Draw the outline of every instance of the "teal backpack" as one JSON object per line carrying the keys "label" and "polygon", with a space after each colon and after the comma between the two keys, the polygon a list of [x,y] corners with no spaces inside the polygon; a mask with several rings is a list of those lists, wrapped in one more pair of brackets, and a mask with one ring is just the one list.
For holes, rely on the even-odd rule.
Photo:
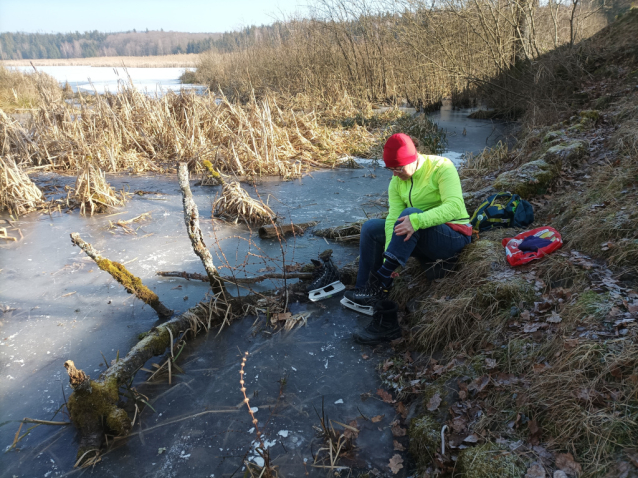
{"label": "teal backpack", "polygon": [[470,221],[474,229],[480,232],[496,227],[526,227],[533,223],[534,219],[534,214],[532,205],[528,202],[521,199],[519,195],[508,193],[510,192],[501,192],[488,197],[486,201],[481,204],[474,213]]}

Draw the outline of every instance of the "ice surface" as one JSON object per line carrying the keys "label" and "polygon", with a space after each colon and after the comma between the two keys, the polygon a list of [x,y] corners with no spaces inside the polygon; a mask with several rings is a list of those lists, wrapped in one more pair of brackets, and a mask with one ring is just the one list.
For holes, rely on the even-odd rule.
{"label": "ice surface", "polygon": [[[105,91],[116,92],[119,81],[129,82],[129,76],[134,86],[140,90],[155,93],[161,91],[187,89],[194,89],[199,91],[206,88],[201,85],[183,85],[179,79],[185,70],[194,70],[194,68],[136,68],[77,66],[38,66],[37,70],[51,75],[63,85],[67,81],[74,91],[104,93]],[[34,71],[31,66],[18,66],[12,68],[28,72]]]}

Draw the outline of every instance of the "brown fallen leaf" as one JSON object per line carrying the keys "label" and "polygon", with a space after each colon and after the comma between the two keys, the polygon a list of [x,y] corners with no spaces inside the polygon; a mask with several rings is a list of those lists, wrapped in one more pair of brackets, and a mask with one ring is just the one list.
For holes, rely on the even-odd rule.
{"label": "brown fallen leaf", "polygon": [[540,324],[536,323],[527,323],[525,324],[524,325],[523,332],[527,333],[531,333],[535,332],[540,328]]}
{"label": "brown fallen leaf", "polygon": [[393,440],[393,444],[395,452],[396,451],[404,451],[405,449],[405,447],[400,443],[396,440]]}
{"label": "brown fallen leaf", "polygon": [[346,439],[353,440],[357,438],[360,430],[356,427],[358,426],[356,419],[347,424],[350,426],[346,428],[345,429],[343,434]]}
{"label": "brown fallen leaf", "polygon": [[521,320],[527,321],[530,320],[530,311],[526,310],[520,314]]}
{"label": "brown fallen leaf", "polygon": [[399,454],[395,454],[390,460],[388,465],[390,468],[393,474],[398,474],[399,470],[403,468],[403,459]]}
{"label": "brown fallen leaf", "polygon": [[401,416],[404,420],[406,418],[408,414],[408,410],[403,403],[404,402],[398,402],[396,406],[396,409],[397,411]]}
{"label": "brown fallen leaf", "polygon": [[394,401],[391,394],[388,392],[382,389],[378,389],[377,391],[377,395],[379,395],[383,401],[384,402],[389,404],[394,403]]}
{"label": "brown fallen leaf", "polygon": [[563,471],[567,474],[573,476],[578,476],[582,471],[581,465],[577,463],[571,453],[567,453],[563,454],[558,454],[555,461],[556,467]]}
{"label": "brown fallen leaf", "polygon": [[372,417],[371,420],[372,423],[377,423],[381,421],[384,417],[386,415],[379,415]]}
{"label": "brown fallen leaf", "polygon": [[541,440],[541,430],[537,423],[536,419],[533,419],[528,422],[528,426],[530,434],[530,443],[533,445],[538,445]]}
{"label": "brown fallen leaf", "polygon": [[533,367],[533,372],[536,373],[541,373],[543,372],[550,367],[545,364],[534,364]]}
{"label": "brown fallen leaf", "polygon": [[437,409],[441,403],[442,400],[440,395],[437,391],[431,398],[428,403],[427,408],[428,411],[433,411]]}
{"label": "brown fallen leaf", "polygon": [[485,375],[483,376],[478,378],[471,382],[467,387],[469,391],[474,391],[478,393],[482,391],[489,383],[490,379],[490,375]]}
{"label": "brown fallen leaf", "polygon": [[391,428],[391,429],[393,436],[397,437],[401,437],[406,435],[407,431],[405,428],[401,428],[397,421],[395,423]]}
{"label": "brown fallen leaf", "polygon": [[369,358],[370,357],[366,354],[362,354],[362,358],[365,360],[368,360]]}
{"label": "brown fallen leaf", "polygon": [[579,341],[579,339],[577,338],[573,338],[569,339],[565,339],[564,345],[565,349],[569,350],[574,348],[578,345]]}

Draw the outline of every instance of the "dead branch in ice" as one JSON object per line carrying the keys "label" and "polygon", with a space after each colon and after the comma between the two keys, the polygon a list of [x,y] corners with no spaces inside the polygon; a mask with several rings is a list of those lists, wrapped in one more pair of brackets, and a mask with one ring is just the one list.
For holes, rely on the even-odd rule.
{"label": "dead branch in ice", "polygon": [[95,261],[99,268],[109,273],[115,279],[124,286],[126,290],[147,304],[155,310],[161,320],[165,320],[169,318],[173,315],[173,311],[164,306],[156,294],[146,287],[139,278],[130,273],[122,264],[105,259],[94,249],[92,245],[83,241],[77,232],[70,235],[73,244],[78,246],[90,257]]}
{"label": "dead branch in ice", "polygon": [[71,387],[74,391],[67,401],[67,406],[72,422],[81,433],[80,444],[77,456],[79,461],[83,457],[93,457],[92,450],[97,454],[103,442],[105,433],[117,436],[126,436],[131,428],[131,421],[126,412],[118,407],[119,395],[119,388],[131,382],[137,372],[153,356],[162,355],[173,344],[174,339],[181,340],[190,331],[194,337],[200,330],[208,330],[229,320],[232,308],[241,308],[239,301],[235,301],[231,304],[224,302],[217,294],[207,303],[201,303],[169,321],[151,329],[128,353],[123,359],[116,359],[106,371],[97,380],[93,380],[70,360],[64,363],[70,378]]}
{"label": "dead branch in ice", "polygon": [[199,224],[199,216],[198,209],[194,201],[193,197],[189,184],[189,175],[187,163],[180,163],[178,171],[178,178],[183,197],[184,217],[187,232],[195,253],[201,260],[207,273],[210,284],[214,294],[224,293],[225,289],[222,281],[213,263],[213,259],[204,242],[202,233]]}
{"label": "dead branch in ice", "polygon": [[[231,283],[244,284],[260,282],[267,279],[291,279],[296,278],[304,280],[312,279],[312,272],[293,272],[284,274],[278,273],[268,273],[254,277],[236,278],[223,276],[219,276],[223,281]],[[176,271],[157,271],[156,274],[160,276],[182,278],[189,280],[194,280],[206,282],[208,281],[208,277],[198,273],[192,273]]]}

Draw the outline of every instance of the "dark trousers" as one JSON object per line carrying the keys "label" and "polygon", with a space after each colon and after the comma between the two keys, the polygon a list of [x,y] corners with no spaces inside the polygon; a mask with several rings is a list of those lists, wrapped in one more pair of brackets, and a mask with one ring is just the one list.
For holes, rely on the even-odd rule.
{"label": "dark trousers", "polygon": [[[409,257],[414,256],[423,263],[433,263],[440,259],[445,260],[453,258],[471,241],[471,237],[455,231],[448,226],[444,224],[424,229],[415,231],[409,240],[405,241],[405,236],[397,236],[394,232],[385,256],[394,259],[404,266]],[[356,284],[356,288],[363,288],[367,282],[371,271],[377,271],[383,264],[385,243],[385,219],[371,219],[364,223],[361,230],[360,243],[360,260]],[[421,213],[422,211],[416,208],[406,208],[399,217],[407,216],[413,213]]]}

